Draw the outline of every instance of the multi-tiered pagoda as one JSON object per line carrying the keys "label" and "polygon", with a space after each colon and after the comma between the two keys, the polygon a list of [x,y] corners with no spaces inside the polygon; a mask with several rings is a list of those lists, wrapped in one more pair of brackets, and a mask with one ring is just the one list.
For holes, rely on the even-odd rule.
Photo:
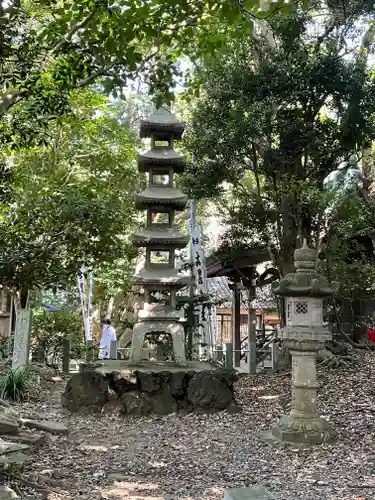
{"label": "multi-tiered pagoda", "polygon": [[174,184],[174,173],[183,173],[186,163],[186,158],[174,151],[174,141],[181,139],[184,129],[184,124],[176,119],[171,113],[168,107],[164,106],[156,110],[149,119],[141,122],[140,133],[141,138],[151,138],[151,149],[138,157],[138,171],[148,174],[148,187],[136,196],[136,208],[147,211],[147,220],[146,227],[138,231],[133,237],[133,243],[137,248],[146,248],[145,265],[135,276],[135,285],[142,286],[144,293],[144,307],[140,311],[138,320],[133,329],[130,361],[135,364],[141,361],[144,338],[147,333],[170,333],[172,338],[175,361],[180,364],[185,362],[184,328],[180,321],[180,315],[176,308],[176,293],[179,288],[185,286],[189,281],[189,276],[180,272],[175,263],[175,251],[187,245],[188,237],[180,233],[174,222],[175,212],[184,210],[188,199]]}

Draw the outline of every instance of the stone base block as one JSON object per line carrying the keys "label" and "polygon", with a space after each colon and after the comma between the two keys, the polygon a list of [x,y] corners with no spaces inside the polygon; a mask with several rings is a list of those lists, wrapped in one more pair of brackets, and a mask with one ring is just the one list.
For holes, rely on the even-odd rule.
{"label": "stone base block", "polygon": [[291,415],[285,415],[280,420],[276,426],[272,430],[272,436],[280,442],[299,444],[319,444],[330,441],[334,438],[334,433],[329,423],[320,417],[310,418],[297,418]]}
{"label": "stone base block", "polygon": [[224,493],[224,500],[274,500],[274,496],[266,489],[262,487],[246,487],[244,488],[239,488],[226,490]]}
{"label": "stone base block", "polygon": [[108,400],[109,388],[117,395],[117,401],[122,413],[132,415],[163,414],[174,413],[180,410],[192,411],[196,410],[209,412],[227,410],[232,412],[237,409],[234,397],[233,384],[237,377],[236,373],[229,369],[206,369],[200,370],[193,364],[187,368],[178,367],[174,369],[169,365],[151,367],[148,369],[144,367],[120,371],[104,370],[102,366],[100,371],[94,372],[95,376],[89,379],[86,372],[75,374],[68,382],[62,401],[63,406],[73,411],[89,406],[96,406],[100,411]]}

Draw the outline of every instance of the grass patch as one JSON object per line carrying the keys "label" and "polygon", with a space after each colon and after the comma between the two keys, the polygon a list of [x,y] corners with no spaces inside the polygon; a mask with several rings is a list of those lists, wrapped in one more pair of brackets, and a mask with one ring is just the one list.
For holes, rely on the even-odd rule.
{"label": "grass patch", "polygon": [[0,375],[0,398],[20,402],[25,400],[29,393],[30,384],[31,380],[31,370],[27,367],[19,367],[15,369],[10,368],[4,373]]}

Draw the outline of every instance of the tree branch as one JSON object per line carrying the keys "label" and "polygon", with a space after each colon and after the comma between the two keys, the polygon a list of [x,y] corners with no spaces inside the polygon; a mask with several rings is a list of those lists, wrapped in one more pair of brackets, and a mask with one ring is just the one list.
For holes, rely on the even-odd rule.
{"label": "tree branch", "polygon": [[97,77],[104,76],[116,76],[113,74],[109,74],[110,71],[116,63],[111,63],[111,64],[104,67],[91,74],[91,75],[84,79],[79,82],[76,86],[76,88],[80,88],[85,87],[95,81]]}
{"label": "tree branch", "polygon": [[74,35],[75,34],[81,29],[87,25],[92,19],[97,11],[97,9],[98,5],[95,5],[93,10],[83,19],[80,21],[75,23],[71,28],[67,34],[63,36],[63,37],[60,41],[56,43],[52,50],[50,54],[51,55],[57,52],[62,48],[65,43],[70,41]]}
{"label": "tree branch", "polygon": [[7,113],[9,109],[20,101],[26,94],[25,92],[17,91],[14,92],[3,97],[1,101],[0,102],[0,117],[2,117]]}
{"label": "tree branch", "polygon": [[[79,88],[85,87],[94,81],[101,76],[108,76],[116,79],[124,85],[128,82],[122,78],[117,75],[112,70],[118,63],[118,61],[115,61],[91,74],[91,75],[84,79],[79,82],[76,87]],[[155,51],[145,58],[134,76],[136,76],[144,70],[146,64],[158,54],[158,51]]]}
{"label": "tree branch", "polygon": [[340,334],[351,346],[357,349],[374,350],[375,350],[375,344],[360,344],[352,340],[343,330],[341,324],[341,322],[335,299],[333,297],[332,302],[335,316],[337,327],[337,329]]}

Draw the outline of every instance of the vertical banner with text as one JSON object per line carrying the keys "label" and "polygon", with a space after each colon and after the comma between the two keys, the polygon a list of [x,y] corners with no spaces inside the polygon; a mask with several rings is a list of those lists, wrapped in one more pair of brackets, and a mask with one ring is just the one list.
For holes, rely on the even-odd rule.
{"label": "vertical banner with text", "polygon": [[[192,229],[190,233],[190,243],[193,275],[195,280],[195,291],[196,295],[207,295],[208,290],[207,287],[207,281],[204,250],[202,244],[200,230]],[[206,345],[209,352],[211,349],[211,342],[209,330],[211,325],[209,320],[208,307],[206,306],[198,306],[199,314],[199,343]]]}

